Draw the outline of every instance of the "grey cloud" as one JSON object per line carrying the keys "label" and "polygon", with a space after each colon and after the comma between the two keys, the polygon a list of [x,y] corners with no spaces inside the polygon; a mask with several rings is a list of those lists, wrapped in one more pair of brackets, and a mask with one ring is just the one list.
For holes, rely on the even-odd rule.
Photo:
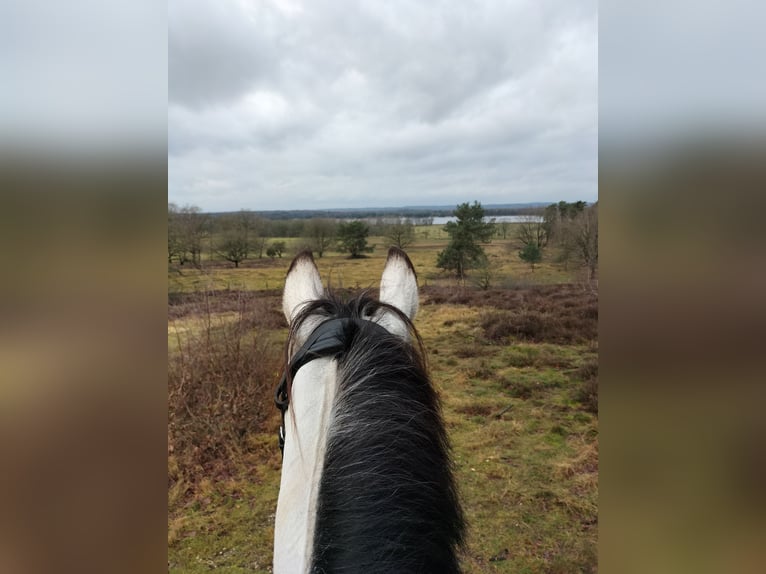
{"label": "grey cloud", "polygon": [[169,138],[169,182],[171,198],[212,209],[279,208],[318,206],[448,203],[471,199],[498,202],[595,198],[597,121],[596,5],[592,2],[455,2],[426,7],[411,2],[351,3],[318,0],[302,3],[284,0],[246,4],[217,1],[214,8],[201,0],[190,17],[185,3],[177,3],[171,11]]}
{"label": "grey cloud", "polygon": [[169,102],[194,107],[233,101],[255,86],[273,81],[279,64],[278,55],[282,39],[279,30],[284,29],[279,13],[263,3],[255,3],[249,7],[245,2],[194,0],[169,0],[168,11]]}

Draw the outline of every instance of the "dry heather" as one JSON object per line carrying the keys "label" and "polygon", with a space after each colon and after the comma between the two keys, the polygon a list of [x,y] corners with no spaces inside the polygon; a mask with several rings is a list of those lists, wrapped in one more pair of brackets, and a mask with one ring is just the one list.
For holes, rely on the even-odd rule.
{"label": "dry heather", "polygon": [[230,289],[225,290],[184,293],[180,292],[169,294],[168,315],[168,320],[175,320],[190,316],[198,316],[209,317],[217,313],[234,312],[246,314],[252,320],[258,320],[258,326],[268,329],[287,327],[284,318],[280,310],[281,300],[281,294],[280,290],[261,291],[255,292]]}
{"label": "dry heather", "polygon": [[553,285],[505,290],[471,291],[458,289],[430,288],[426,290],[428,304],[450,303],[486,308],[480,319],[480,325],[487,340],[491,342],[507,342],[511,340],[564,344],[587,342],[597,337],[598,319],[598,299],[595,293],[576,285]]}
{"label": "dry heather", "polygon": [[[266,420],[273,415],[272,391],[279,374],[282,358],[282,348],[266,336],[267,330],[284,326],[284,319],[273,307],[274,300],[245,294],[223,293],[215,295],[204,294],[170,307],[170,315],[194,314],[202,317],[202,330],[179,337],[178,351],[170,357],[168,367],[168,400],[169,404],[168,445],[172,471],[169,476],[170,485],[180,480],[192,485],[202,477],[232,475],[234,462],[248,447],[247,434],[261,431]],[[225,311],[235,311],[235,317],[223,319],[214,313]]]}

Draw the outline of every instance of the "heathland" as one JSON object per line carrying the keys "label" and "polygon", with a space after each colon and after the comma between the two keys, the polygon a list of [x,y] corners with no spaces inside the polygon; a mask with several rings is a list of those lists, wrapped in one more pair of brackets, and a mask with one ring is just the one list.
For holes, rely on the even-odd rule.
{"label": "heathland", "polygon": [[[440,393],[470,534],[462,562],[465,572],[595,572],[597,568],[598,431],[598,294],[592,271],[562,258],[553,248],[543,250],[543,259],[533,267],[520,259],[514,224],[486,246],[488,266],[460,281],[436,267],[437,255],[449,241],[441,225],[416,226],[413,244],[405,247],[418,273],[422,305],[415,324],[426,346],[432,379]],[[169,479],[168,556],[170,572],[270,572],[274,516],[280,476],[280,455],[277,444],[278,413],[272,402],[282,365],[286,325],[281,313],[281,290],[292,255],[302,245],[297,237],[272,238],[284,244],[281,255],[246,258],[238,266],[203,254],[197,266],[169,264],[168,344],[169,348]],[[385,237],[369,237],[373,251],[355,260],[330,248],[316,261],[325,284],[342,293],[377,288],[389,243]]]}

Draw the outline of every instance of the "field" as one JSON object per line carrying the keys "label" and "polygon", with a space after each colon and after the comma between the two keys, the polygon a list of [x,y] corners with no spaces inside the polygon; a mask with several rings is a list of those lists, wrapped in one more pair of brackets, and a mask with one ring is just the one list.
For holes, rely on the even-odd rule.
{"label": "field", "polygon": [[[583,281],[580,270],[565,270],[545,260],[533,270],[519,260],[508,241],[496,240],[486,249],[492,263],[489,290],[478,289],[470,279],[461,285],[435,268],[436,253],[447,244],[439,227],[418,228],[418,241],[407,250],[419,274],[422,307],[415,322],[428,351],[432,378],[440,392],[457,470],[457,478],[469,525],[468,544],[462,559],[465,572],[539,572],[556,573],[597,571],[598,429],[597,406],[598,351],[597,336],[597,293]],[[291,255],[282,258],[247,261],[238,269],[223,263],[199,269],[172,269],[169,274],[169,370],[172,431],[169,429],[169,498],[168,555],[170,572],[269,572],[280,467],[276,436],[279,416],[272,402],[286,329],[280,310],[280,292]],[[325,283],[340,291],[375,288],[386,258],[383,238],[370,238],[378,246],[367,259],[350,260],[332,251],[316,261]],[[179,398],[177,382],[198,389],[211,405]],[[232,399],[219,386],[247,378]],[[225,428],[221,414],[233,410],[241,414]],[[205,380],[215,393],[192,384]]]}

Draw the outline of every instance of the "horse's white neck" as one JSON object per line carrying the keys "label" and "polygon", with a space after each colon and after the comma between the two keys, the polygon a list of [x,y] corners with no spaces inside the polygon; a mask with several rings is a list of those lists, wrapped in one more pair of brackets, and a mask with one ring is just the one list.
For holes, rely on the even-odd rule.
{"label": "horse's white neck", "polygon": [[308,572],[312,555],[318,493],[333,403],[337,386],[337,362],[331,359],[316,359],[303,366],[293,380],[290,404],[285,416],[286,437],[282,467],[281,481],[275,523],[274,574],[286,573],[295,574]]}

